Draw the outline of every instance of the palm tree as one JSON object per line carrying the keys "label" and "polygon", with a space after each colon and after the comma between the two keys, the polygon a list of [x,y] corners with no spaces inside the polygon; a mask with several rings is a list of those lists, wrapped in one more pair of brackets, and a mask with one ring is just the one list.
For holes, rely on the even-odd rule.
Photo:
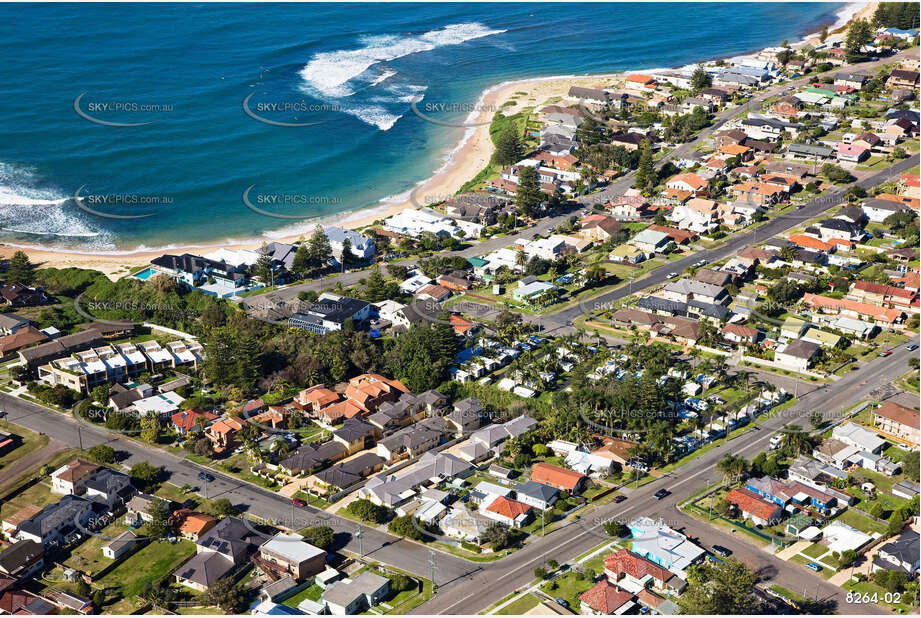
{"label": "palm tree", "polygon": [[724,474],[724,479],[734,479],[744,473],[747,467],[748,463],[744,458],[730,454],[727,454],[716,463],[716,470]]}

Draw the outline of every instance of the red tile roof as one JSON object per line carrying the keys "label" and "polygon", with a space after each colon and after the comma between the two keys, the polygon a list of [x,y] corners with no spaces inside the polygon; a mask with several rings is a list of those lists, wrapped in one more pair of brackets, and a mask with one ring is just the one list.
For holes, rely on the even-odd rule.
{"label": "red tile roof", "polygon": [[735,505],[743,512],[764,520],[768,520],[774,516],[778,509],[777,505],[764,500],[754,493],[749,490],[741,488],[734,488],[726,497],[727,501]]}
{"label": "red tile roof", "polygon": [[893,402],[887,402],[875,411],[875,414],[891,420],[901,424],[916,428],[921,424],[921,413],[917,410],[910,409]]}
{"label": "red tile roof", "polygon": [[174,413],[171,417],[172,424],[183,431],[189,431],[199,426],[199,419],[203,418],[208,422],[218,419],[218,415],[208,411],[204,411],[197,409],[189,409]]}
{"label": "red tile roof", "polygon": [[794,234],[788,237],[790,241],[802,247],[822,251],[827,251],[833,247],[831,245],[813,237],[800,234]]}
{"label": "red tile roof", "polygon": [[854,283],[853,288],[867,293],[885,296],[891,296],[908,300],[913,300],[917,293],[902,288],[861,280]]}
{"label": "red tile roof", "polygon": [[500,496],[495,499],[486,509],[486,510],[503,516],[513,520],[519,516],[530,512],[531,507],[525,504],[506,497]]}
{"label": "red tile roof", "polygon": [[564,489],[571,492],[575,490],[582,480],[586,478],[583,474],[554,465],[541,462],[533,465],[531,473],[531,480],[553,486],[559,489]]}
{"label": "red tile roof", "polygon": [[625,604],[631,601],[634,595],[621,589],[604,579],[596,584],[591,588],[580,596],[580,600],[597,612],[604,615],[610,615]]}
{"label": "red tile roof", "polygon": [[622,549],[607,556],[604,561],[606,570],[618,575],[625,573],[636,579],[642,579],[648,575],[662,582],[669,580],[673,574],[667,569],[627,549]]}

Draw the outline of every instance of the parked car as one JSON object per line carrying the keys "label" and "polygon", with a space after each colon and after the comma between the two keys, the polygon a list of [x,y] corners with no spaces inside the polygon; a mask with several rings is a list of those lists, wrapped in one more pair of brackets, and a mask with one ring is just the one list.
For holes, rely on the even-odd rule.
{"label": "parked car", "polygon": [[623,495],[618,495],[620,496],[615,497],[613,501],[615,503],[620,503],[626,500],[628,498],[627,497]]}
{"label": "parked car", "polygon": [[815,572],[818,572],[822,570],[822,567],[818,564],[814,562],[807,562],[804,566],[809,569]]}
{"label": "parked car", "polygon": [[204,481],[207,482],[212,482],[216,479],[213,475],[203,472],[199,472],[198,477],[199,479]]}
{"label": "parked car", "polygon": [[664,489],[660,489],[653,495],[654,499],[659,500],[669,495],[670,493],[668,490]]}
{"label": "parked car", "polygon": [[564,599],[559,597],[555,597],[554,601],[561,606],[568,609],[569,607],[569,602]]}
{"label": "parked car", "polygon": [[906,349],[909,351],[914,351],[918,349],[920,345],[916,344],[910,344],[906,346]]}
{"label": "parked car", "polygon": [[303,500],[298,498],[292,498],[292,504],[295,506],[299,507],[303,507],[307,506],[307,502]]}
{"label": "parked car", "polygon": [[887,357],[891,355],[892,354],[892,350],[890,349],[886,349],[879,353],[879,357]]}
{"label": "parked car", "polygon": [[666,278],[669,279],[673,279],[679,276],[677,272],[672,272],[668,274]]}
{"label": "parked car", "polygon": [[713,545],[712,549],[714,553],[722,557],[727,557],[731,555],[732,551],[727,548],[720,545]]}

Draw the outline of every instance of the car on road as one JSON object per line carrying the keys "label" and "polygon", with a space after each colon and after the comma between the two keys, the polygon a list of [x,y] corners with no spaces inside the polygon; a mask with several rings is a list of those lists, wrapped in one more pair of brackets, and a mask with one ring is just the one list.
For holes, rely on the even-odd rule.
{"label": "car on road", "polygon": [[893,354],[891,349],[886,349],[879,353],[879,357],[887,357]]}
{"label": "car on road", "polygon": [[714,553],[722,557],[727,557],[731,555],[732,551],[725,547],[720,545],[713,545],[712,549]]}
{"label": "car on road", "polygon": [[815,572],[818,572],[822,570],[822,567],[818,564],[814,562],[807,562],[804,566],[809,569]]}
{"label": "car on road", "polygon": [[555,597],[554,601],[561,606],[568,609],[569,607],[569,602],[564,599],[559,597]]}
{"label": "car on road", "polygon": [[623,495],[618,495],[620,496],[615,497],[613,501],[615,503],[620,503],[626,500],[628,498],[627,497]]}
{"label": "car on road", "polygon": [[204,481],[207,482],[212,482],[216,479],[214,476],[205,472],[199,472],[198,477],[199,479]]}
{"label": "car on road", "polygon": [[916,344],[910,344],[906,346],[906,349],[909,351],[914,351],[918,349],[920,345]]}
{"label": "car on road", "polygon": [[659,500],[660,500],[669,495],[670,493],[668,490],[664,489],[660,489],[653,495],[654,499]]}
{"label": "car on road", "polygon": [[665,277],[668,279],[673,279],[679,276],[677,272],[671,272]]}
{"label": "car on road", "polygon": [[0,418],[3,418],[7,416],[7,412],[3,410],[0,410]]}
{"label": "car on road", "polygon": [[307,502],[303,500],[298,498],[292,498],[291,503],[295,506],[299,507],[303,507],[307,506]]}

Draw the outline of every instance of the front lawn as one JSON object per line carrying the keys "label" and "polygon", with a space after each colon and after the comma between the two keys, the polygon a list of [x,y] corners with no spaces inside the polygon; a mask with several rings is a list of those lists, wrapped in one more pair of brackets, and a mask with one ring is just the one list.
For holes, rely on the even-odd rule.
{"label": "front lawn", "polygon": [[548,595],[554,598],[562,598],[568,602],[570,608],[578,608],[580,604],[579,596],[585,592],[593,586],[595,582],[589,580],[579,573],[573,572],[568,572],[553,580],[545,583],[541,586],[541,590]]}
{"label": "front lawn", "polygon": [[70,557],[63,562],[64,565],[83,572],[92,576],[113,563],[114,561],[102,555],[102,548],[130,527],[121,519],[101,529],[97,534],[90,537],[71,551]]}
{"label": "front lawn", "polygon": [[510,603],[494,613],[498,615],[522,615],[536,606],[540,603],[540,599],[532,594],[528,593]]}
{"label": "front lawn", "polygon": [[182,540],[176,543],[171,543],[164,541],[156,541],[152,542],[132,555],[97,582],[100,587],[119,587],[123,597],[129,599],[140,594],[148,582],[155,582],[170,574],[196,552],[195,544],[186,540]]}

